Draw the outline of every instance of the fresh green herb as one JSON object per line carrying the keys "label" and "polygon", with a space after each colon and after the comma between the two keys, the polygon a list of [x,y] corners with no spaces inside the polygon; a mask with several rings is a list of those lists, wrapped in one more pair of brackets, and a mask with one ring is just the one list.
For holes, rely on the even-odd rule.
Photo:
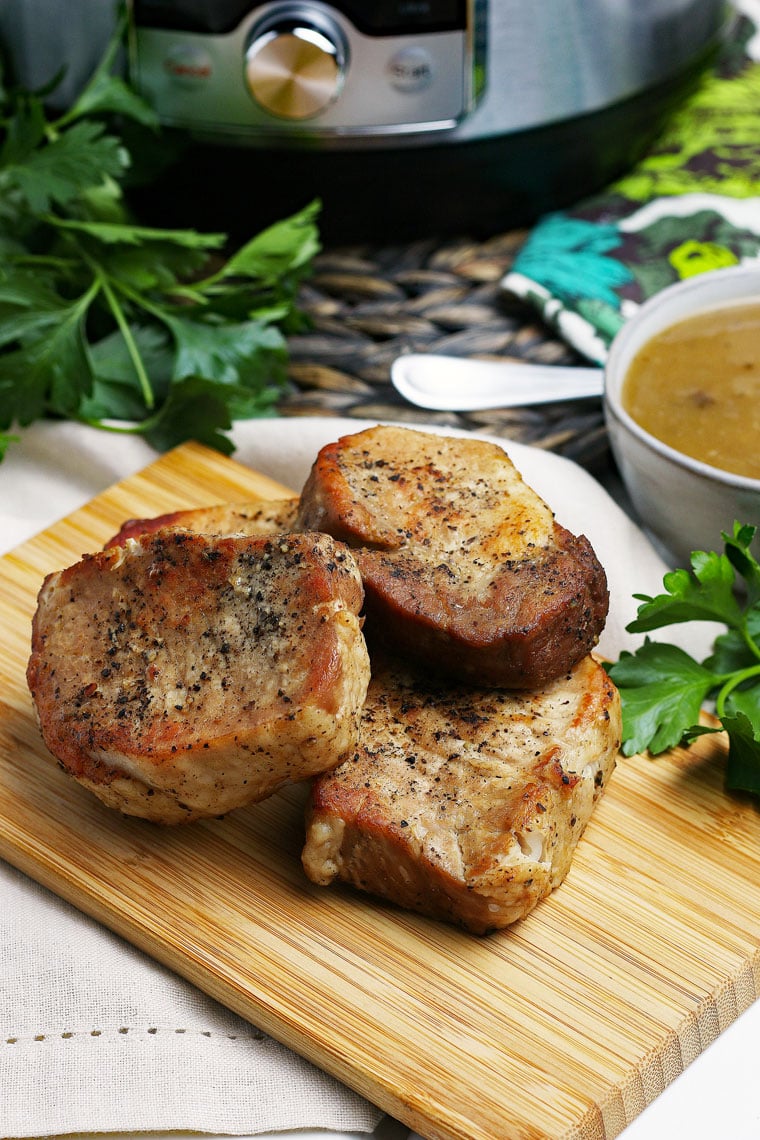
{"label": "fresh green herb", "polygon": [[286,382],[287,335],[304,323],[297,307],[297,289],[318,249],[317,203],[262,232],[228,257],[226,234],[153,228],[135,223],[128,206],[124,180],[132,160],[115,123],[139,123],[142,129],[159,129],[153,111],[114,71],[114,61],[125,31],[122,22],[103,60],[74,105],[55,118],[46,110],[46,93],[15,89],[0,73],[0,458],[15,437],[10,430],[49,416],[78,420],[107,430],[140,433],[160,449],[192,437],[229,453],[233,448],[224,433],[236,419],[270,414]]}
{"label": "fresh green herb", "polygon": [[[647,633],[665,626],[691,621],[716,622],[727,629],[715,638],[711,653],[701,664],[678,646],[646,640],[633,654],[626,651],[607,670],[620,691],[623,716],[623,752],[628,755],[647,750],[656,755],[680,743],[689,743],[702,734],[726,730],[729,746],[726,770],[726,788],[760,795],[760,565],[750,550],[757,527],[735,523],[732,535],[723,533],[724,553],[694,551],[691,557],[691,570],[679,569],[664,575],[665,592],[656,596],[634,595],[641,603],[635,620],[626,628],[632,633]],[[714,701],[719,727],[711,728],[699,724],[699,712],[708,701]]]}

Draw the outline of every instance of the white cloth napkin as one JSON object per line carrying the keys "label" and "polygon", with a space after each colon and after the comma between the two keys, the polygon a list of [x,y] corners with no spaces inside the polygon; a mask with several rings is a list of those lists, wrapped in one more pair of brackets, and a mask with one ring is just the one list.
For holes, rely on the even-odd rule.
{"label": "white cloth napkin", "polygon": [[[179,1130],[244,1135],[302,1129],[364,1134],[388,1123],[377,1109],[5,864],[0,864],[0,1136],[6,1138],[68,1133]],[[139,439],[108,435],[74,424],[41,423],[29,428],[0,465],[0,553],[5,552],[82,504],[114,482],[149,464],[156,454]],[[613,605],[600,650],[614,658],[629,639],[623,628],[635,612],[634,591],[658,592],[665,566],[636,526],[589,474],[563,458],[519,445],[506,448],[528,481],[551,504],[561,524],[587,534],[608,572]],[[361,422],[331,419],[265,420],[237,425],[235,458],[299,490],[320,445],[366,425]]]}
{"label": "white cloth napkin", "polygon": [[239,1134],[314,1128],[345,1132],[370,1132],[383,1114],[329,1077],[5,864],[0,863],[0,1134],[6,1138],[82,1132],[181,1130]]}
{"label": "white cloth napkin", "polygon": [[[371,1133],[384,1115],[375,1107],[7,865],[0,863],[0,1136],[7,1138],[69,1133],[177,1130],[243,1135],[319,1128],[321,1135]],[[76,508],[113,483],[150,463],[157,455],[139,439],[110,436],[78,425],[43,423],[29,428],[0,465],[0,554],[8,550]]]}

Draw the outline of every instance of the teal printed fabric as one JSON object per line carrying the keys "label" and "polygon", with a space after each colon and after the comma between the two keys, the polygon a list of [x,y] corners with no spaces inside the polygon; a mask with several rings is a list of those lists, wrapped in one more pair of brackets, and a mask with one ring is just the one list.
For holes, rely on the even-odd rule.
{"label": "teal printed fabric", "polygon": [[720,267],[760,260],[760,34],[747,14],[740,15],[716,64],[702,78],[696,90],[671,117],[650,153],[629,172],[603,192],[541,219],[531,232],[502,284],[508,291],[530,302],[566,342],[590,359],[603,364],[613,335],[642,302],[677,280]]}

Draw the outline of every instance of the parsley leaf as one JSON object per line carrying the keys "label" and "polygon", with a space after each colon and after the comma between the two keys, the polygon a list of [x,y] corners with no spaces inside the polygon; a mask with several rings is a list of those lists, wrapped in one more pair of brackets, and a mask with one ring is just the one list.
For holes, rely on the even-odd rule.
{"label": "parsley leaf", "polygon": [[93,374],[84,331],[84,320],[92,300],[93,287],[90,291],[55,311],[55,320],[37,324],[45,330],[43,336],[25,338],[21,346],[0,359],[0,428],[9,428],[14,422],[23,427],[48,411],[66,416],[75,414],[81,399],[90,393]]}
{"label": "parsley leaf", "polygon": [[189,439],[193,439],[228,454],[232,452],[232,445],[222,433],[232,425],[226,402],[221,396],[217,385],[198,377],[188,377],[172,387],[168,397],[158,414],[147,423],[144,433],[150,442],[159,450],[171,448]]}
{"label": "parsley leaf", "polygon": [[652,598],[645,595],[633,595],[644,603],[639,607],[636,618],[629,627],[631,632],[648,632],[666,625],[693,620],[719,621],[733,628],[740,620],[741,612],[739,604],[734,594],[735,576],[734,568],[726,555],[698,551],[692,554],[692,572],[680,568],[665,575],[663,584],[667,592]]}
{"label": "parsley leaf", "polygon": [[0,432],[0,461],[4,456],[8,447],[12,442],[18,442],[18,436],[3,432]]}
{"label": "parsley leaf", "polygon": [[760,622],[760,617],[755,608],[760,600],[760,566],[749,550],[752,543],[756,528],[752,526],[743,526],[735,525],[733,536],[724,536],[726,555],[737,572],[743,579],[747,597],[748,617],[754,616]]}
{"label": "parsley leaf", "polygon": [[80,121],[63,133],[4,166],[3,173],[3,185],[12,193],[17,190],[30,213],[38,215],[46,213],[55,205],[67,206],[89,187],[103,180],[106,175],[118,177],[125,171],[127,160],[116,137],[107,134],[104,125],[98,122]]}
{"label": "parsley leaf", "polygon": [[697,722],[702,705],[716,683],[714,674],[695,661],[687,652],[672,644],[651,642],[648,638],[635,655],[625,651],[610,672],[618,688],[625,692],[623,707],[623,721],[624,753],[628,755],[649,749],[655,753],[662,752],[678,744],[688,729]]}
{"label": "parsley leaf", "polygon": [[213,321],[194,320],[165,314],[164,319],[174,339],[177,353],[173,377],[178,380],[190,375],[213,376],[222,384],[244,384],[251,374],[259,347],[278,348],[282,345],[282,339],[276,331],[271,332],[265,324],[256,320],[220,323]]}
{"label": "parsley leaf", "polygon": [[56,118],[49,117],[42,92],[28,92],[0,82],[0,460],[15,437],[13,430],[46,416],[71,418],[110,431],[139,432],[161,449],[193,437],[228,453],[231,444],[225,435],[235,419],[269,414],[286,383],[287,334],[304,323],[296,304],[299,286],[318,248],[318,202],[256,234],[238,250],[228,250],[226,234],[150,227],[131,215],[125,181],[132,162],[124,128],[131,122],[147,132],[159,133],[155,112],[113,70],[127,24],[124,15],[103,59],[74,105]]}
{"label": "parsley leaf", "polygon": [[726,787],[734,791],[741,791],[757,795],[760,787],[760,729],[757,723],[741,712],[731,715],[724,715],[722,723],[729,736],[729,748],[726,772]]}
{"label": "parsley leaf", "polygon": [[717,731],[698,724],[700,711],[708,700],[714,700],[720,727],[728,734],[729,750],[726,768],[726,788],[760,796],[760,565],[751,550],[757,527],[735,523],[732,534],[723,533],[724,553],[693,551],[690,570],[678,570],[664,575],[665,592],[656,596],[634,595],[641,601],[636,618],[627,628],[632,632],[644,632],[687,621],[714,621],[727,628],[716,636],[711,654],[701,663],[676,646],[647,639],[634,653],[623,652],[617,662],[606,666],[620,692],[623,718],[623,752],[628,755],[648,750],[656,755],[682,742],[688,743],[706,732]]}

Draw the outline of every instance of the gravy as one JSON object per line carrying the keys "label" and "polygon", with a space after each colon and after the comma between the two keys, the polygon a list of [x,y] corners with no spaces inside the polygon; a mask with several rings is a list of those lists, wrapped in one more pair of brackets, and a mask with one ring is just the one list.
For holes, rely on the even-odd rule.
{"label": "gravy", "polygon": [[720,307],[675,324],[657,334],[634,357],[623,385],[622,398],[624,408],[645,430],[673,448],[713,466],[737,474],[760,479],[760,301]]}

